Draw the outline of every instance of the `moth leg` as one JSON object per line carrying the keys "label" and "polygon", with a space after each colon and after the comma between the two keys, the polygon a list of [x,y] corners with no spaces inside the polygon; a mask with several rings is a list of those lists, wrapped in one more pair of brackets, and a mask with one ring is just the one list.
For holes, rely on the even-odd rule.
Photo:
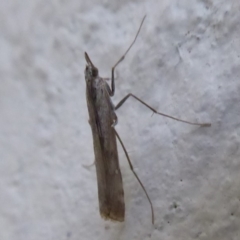
{"label": "moth leg", "polygon": [[145,15],[142,20],[139,28],[136,34],[134,39],[126,51],[117,62],[112,68],[111,81],[111,91],[110,96],[113,96],[115,92],[115,84],[114,71],[118,64],[123,61],[125,57],[135,42],[138,36],[144,21],[146,17],[146,15]]}
{"label": "moth leg", "polygon": [[[103,77],[105,78],[101,78],[106,81],[108,81],[112,79],[108,77]],[[117,80],[118,79],[118,75],[117,77],[115,73],[114,80]]]}
{"label": "moth leg", "polygon": [[112,91],[109,85],[105,82],[105,86],[104,84],[106,90],[111,97]]}
{"label": "moth leg", "polygon": [[178,121],[193,125],[197,125],[203,127],[210,127],[211,125],[211,123],[200,123],[192,122],[180,119],[163,113],[159,112],[140,99],[131,93],[130,93],[122,99],[115,107],[115,111],[116,110],[121,107],[130,96],[134,98],[141,103],[151,110],[156,114],[173,119],[177,121]]}
{"label": "moth leg", "polygon": [[124,151],[129,164],[130,168],[137,180],[141,186],[150,204],[152,217],[152,223],[154,226],[154,211],[152,203],[148,194],[144,186],[139,178],[137,174],[134,170],[133,166],[130,160],[129,156],[125,147],[122,141],[115,128],[113,128],[118,139]]}
{"label": "moth leg", "polygon": [[[106,81],[108,81],[112,79],[108,77],[107,77],[105,78],[101,78]],[[115,72],[114,80],[117,80],[118,79],[118,75],[117,77]]]}

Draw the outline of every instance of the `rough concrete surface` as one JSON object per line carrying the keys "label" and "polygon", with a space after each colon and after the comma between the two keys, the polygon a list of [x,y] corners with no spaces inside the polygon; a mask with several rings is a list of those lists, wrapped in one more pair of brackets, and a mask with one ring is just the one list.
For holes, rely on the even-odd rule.
{"label": "rough concrete surface", "polygon": [[[134,240],[186,240],[190,239],[211,240],[240,240],[240,66],[240,2],[233,0],[226,1],[212,0],[165,0],[133,1],[33,0],[0,0],[0,179],[0,240]],[[119,121],[116,127],[126,146],[136,171],[147,189],[155,209],[155,226],[151,224],[150,206],[143,191],[130,170],[124,153],[119,144],[119,155],[124,184],[126,211],[125,223],[106,222],[99,216],[95,166],[85,168],[94,161],[91,131],[88,122],[88,114],[86,105],[84,72],[85,66],[84,51],[88,52],[94,64],[98,67],[101,76],[110,77],[111,68],[131,43],[145,13],[147,17],[138,39],[126,58],[117,68],[116,93],[112,100],[115,104],[130,91],[161,112],[192,121],[211,122],[213,127],[205,128],[189,125],[155,115],[148,109],[133,99],[129,99],[117,112]]]}

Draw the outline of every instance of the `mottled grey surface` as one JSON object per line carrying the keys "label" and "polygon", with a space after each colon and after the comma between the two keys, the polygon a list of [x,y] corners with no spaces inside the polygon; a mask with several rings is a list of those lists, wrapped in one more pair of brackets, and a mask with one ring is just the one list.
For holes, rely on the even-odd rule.
{"label": "mottled grey surface", "polygon": [[[211,240],[240,240],[240,210],[240,73],[240,3],[234,0],[226,1],[211,0],[171,1],[133,1],[33,0],[0,0],[0,7],[0,171],[0,240],[66,240],[116,240],[143,239],[186,240],[190,239]],[[109,77],[111,68],[132,41],[142,18],[147,13],[147,17],[137,42],[126,58],[117,69],[116,94],[113,100],[115,104],[130,91],[160,111],[178,117],[195,121],[212,121],[212,128],[201,128],[181,123],[155,115],[132,98],[118,111],[119,122],[117,129],[129,152],[133,165],[151,197],[155,211],[155,226],[151,225],[150,207],[142,190],[130,170],[124,154],[119,145],[119,152],[125,192],[126,218],[124,223],[107,222],[100,218],[98,211],[97,190],[95,167],[85,168],[84,164],[91,164],[94,159],[91,134],[86,106],[84,73],[85,63],[83,54],[86,50],[103,77]]]}

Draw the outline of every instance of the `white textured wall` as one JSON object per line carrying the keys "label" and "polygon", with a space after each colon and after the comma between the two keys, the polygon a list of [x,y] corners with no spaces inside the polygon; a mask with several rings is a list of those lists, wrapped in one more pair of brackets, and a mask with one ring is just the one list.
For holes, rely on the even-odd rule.
{"label": "white textured wall", "polygon": [[[240,2],[235,0],[226,1],[212,0],[133,1],[33,0],[0,0],[0,192],[0,240],[66,240],[116,240],[142,239],[185,240],[191,239],[210,240],[240,240],[240,66]],[[91,136],[85,98],[84,61],[83,52],[87,51],[103,77],[109,77],[111,68],[131,42],[145,13],[147,17],[137,42],[127,57],[117,69],[116,94],[113,100],[115,104],[128,93],[132,92],[160,111],[182,118],[197,121],[212,121],[212,128],[199,128],[154,115],[147,109],[131,98],[118,112],[119,122],[117,129],[129,152],[133,163],[152,200],[155,211],[155,227],[151,225],[150,207],[142,190],[130,170],[123,151],[119,149],[125,191],[126,219],[124,223],[107,222],[100,218],[98,211],[97,188],[95,166],[87,169],[82,165],[92,163],[94,159]]]}

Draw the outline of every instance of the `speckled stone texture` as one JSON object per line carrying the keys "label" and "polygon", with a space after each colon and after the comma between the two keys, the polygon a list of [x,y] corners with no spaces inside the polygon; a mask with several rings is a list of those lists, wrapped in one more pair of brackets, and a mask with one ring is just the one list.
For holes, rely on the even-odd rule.
{"label": "speckled stone texture", "polygon": [[[9,240],[161,240],[240,240],[240,47],[240,2],[235,0],[224,1],[212,0],[165,0],[133,1],[33,0],[0,0],[0,197],[0,240]],[[178,122],[155,115],[132,98],[117,111],[119,122],[116,128],[125,144],[135,169],[149,193],[155,209],[155,226],[151,225],[150,206],[140,186],[129,168],[124,152],[119,145],[119,155],[124,184],[126,211],[125,223],[106,222],[99,216],[95,167],[83,167],[94,162],[93,147],[85,97],[84,65],[84,51],[87,51],[93,62],[97,66],[102,77],[110,77],[111,68],[131,43],[145,13],[147,17],[138,39],[126,58],[117,68],[116,93],[113,99],[115,104],[127,94],[131,92],[161,112],[185,119],[202,122],[212,121],[212,128],[202,128]]]}

